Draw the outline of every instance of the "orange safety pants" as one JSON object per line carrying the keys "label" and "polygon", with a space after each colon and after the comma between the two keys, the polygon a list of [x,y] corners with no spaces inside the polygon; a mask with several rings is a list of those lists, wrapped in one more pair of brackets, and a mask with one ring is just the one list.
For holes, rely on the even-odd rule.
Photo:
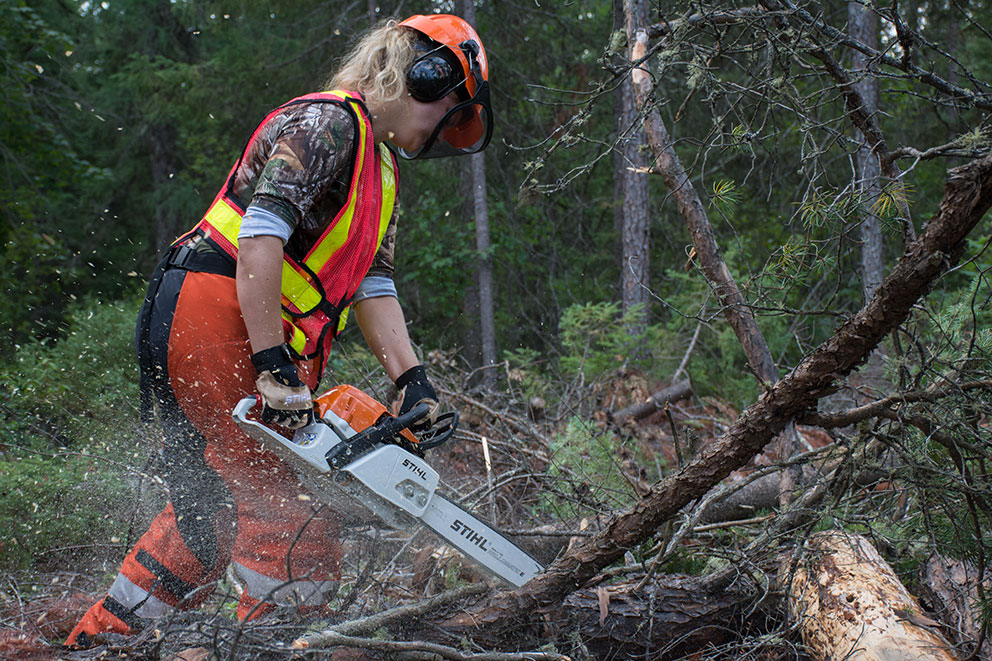
{"label": "orange safety pants", "polygon": [[[171,268],[165,261],[153,279],[136,335],[143,369],[149,372],[163,430],[163,472],[171,500],[126,557],[109,593],[89,610],[68,637],[66,644],[91,645],[103,631],[129,634],[141,629],[146,620],[203,604],[230,563],[244,588],[238,607],[238,619],[250,619],[276,606],[319,607],[334,596],[340,574],[339,524],[334,512],[311,499],[290,468],[239,429],[230,414],[239,399],[255,393],[256,372],[250,361],[250,347],[237,298],[233,276]],[[306,364],[300,366],[301,377],[313,388],[317,378]]]}

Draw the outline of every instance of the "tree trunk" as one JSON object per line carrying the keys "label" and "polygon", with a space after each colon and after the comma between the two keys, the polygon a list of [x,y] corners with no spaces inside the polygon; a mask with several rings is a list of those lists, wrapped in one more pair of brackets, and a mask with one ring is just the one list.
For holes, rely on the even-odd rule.
{"label": "tree trunk", "polygon": [[628,420],[634,421],[639,420],[665,408],[669,403],[689,397],[692,393],[691,383],[687,378],[653,394],[647,400],[625,408],[611,415],[613,419],[618,425]]}
{"label": "tree trunk", "polygon": [[[804,642],[814,659],[847,659],[861,661],[893,661],[926,659],[951,661],[955,658],[948,643],[937,631],[937,623],[922,615],[919,603],[900,582],[891,568],[866,538],[838,531],[828,531],[812,536],[806,545],[806,555],[787,586],[790,616],[799,621]],[[783,567],[779,580],[789,577],[788,567]]]}
{"label": "tree trunk", "polygon": [[[178,170],[176,159],[175,128],[170,125],[155,123],[148,127],[150,147],[150,168],[152,188],[156,190],[165,190]],[[160,257],[167,251],[173,241],[185,229],[188,219],[177,217],[175,213],[170,212],[166,205],[157,204],[154,209],[156,246]]]}
{"label": "tree trunk", "polygon": [[[736,284],[723,258],[701,200],[673,148],[673,144],[657,110],[652,110],[644,121],[645,132],[655,158],[654,167],[661,175],[676,201],[692,237],[697,259],[704,274],[713,287],[724,309],[724,314],[742,345],[754,373],[767,387],[777,381],[777,371],[769,350],[747,303]],[[638,108],[644,109],[649,102],[652,82],[646,70],[634,69],[631,74]],[[629,24],[628,29],[628,41],[632,43],[631,59],[636,61],[646,54],[646,33],[640,25]],[[629,10],[628,19],[633,20]]]}
{"label": "tree trunk", "polygon": [[966,237],[992,205],[992,155],[950,171],[940,208],[880,286],[875,297],[835,331],[831,337],[800,362],[792,372],[761,395],[755,403],[741,413],[729,430],[678,472],[653,485],[650,493],[596,534],[562,556],[545,571],[519,589],[498,594],[470,614],[480,628],[509,628],[530,622],[623,555],[625,551],[644,542],[688,503],[698,498],[755,455],[795,417],[815,407],[819,399],[835,391],[837,382],[864,361],[880,340],[902,323],[936,278],[958,262],[964,250]]}
{"label": "tree trunk", "polygon": [[576,632],[591,657],[599,659],[645,658],[658,659],[681,658],[685,655],[729,642],[744,628],[745,610],[751,596],[744,590],[727,590],[718,594],[708,593],[701,589],[697,579],[662,575],[654,578],[639,591],[635,590],[638,580],[633,576],[629,582],[580,590],[568,596],[560,608],[549,613],[548,619],[554,623],[545,634],[554,633],[554,639],[565,641]]}
{"label": "tree trunk", "polygon": [[[741,343],[753,374],[766,388],[778,381],[778,372],[767,344],[746,301],[740,291],[723,258],[702,202],[677,156],[671,139],[658,111],[652,109],[644,118],[645,133],[655,158],[654,167],[662,176],[667,187],[676,201],[692,237],[696,257],[704,274],[713,287],[723,307],[725,317]],[[631,0],[625,0],[625,10],[627,14],[627,34],[631,61],[638,61],[647,54],[646,20]],[[791,457],[798,450],[798,439],[793,425],[788,424],[774,446],[767,450],[767,463]],[[637,107],[643,111],[648,105],[653,85],[648,72],[642,68],[635,68],[631,73]],[[784,506],[794,488],[792,471],[782,471],[780,478],[780,496]]]}
{"label": "tree trunk", "polygon": [[[860,129],[855,128],[855,138],[859,144],[856,155],[858,186],[862,207],[863,218],[860,229],[863,290],[866,299],[870,298],[882,280],[884,273],[883,245],[879,219],[876,213],[875,206],[881,192],[881,167],[877,156],[872,150]],[[862,110],[866,115],[874,117],[878,111],[878,83],[873,71],[869,71],[869,58],[855,49],[852,53],[852,75],[856,81],[855,86],[862,100]],[[874,11],[858,2],[850,2],[848,24],[851,37],[876,50],[878,46],[878,18]]]}
{"label": "tree trunk", "polygon": [[[484,153],[471,155],[471,169],[465,171],[465,176],[470,177],[476,235],[476,248],[479,254],[476,276],[479,292],[479,315],[482,371],[481,377],[483,385],[490,387],[495,381],[496,374],[493,368],[496,362],[492,259],[490,253],[491,248],[487,201],[487,190]],[[473,0],[463,0],[462,5],[462,16],[468,23],[475,25],[475,8]]]}
{"label": "tree trunk", "polygon": [[[637,123],[637,109],[631,82],[628,78],[618,88],[616,97],[619,106],[617,131],[619,158],[615,159],[614,177],[619,181],[619,195],[617,207],[617,224],[621,235],[620,280],[622,311],[628,320],[627,331],[631,337],[643,336],[648,320],[647,309],[649,301],[650,228],[648,170],[649,164],[646,154],[642,148],[647,142],[643,127]],[[632,4],[644,23],[647,17],[647,4],[642,0],[634,0]],[[623,29],[623,2],[616,1],[614,6],[618,14],[617,29]]]}
{"label": "tree trunk", "polygon": [[[633,572],[623,582],[585,588],[574,593],[557,608],[545,614],[542,626],[526,635],[515,633],[506,639],[487,636],[485,631],[465,631],[475,645],[490,649],[533,649],[552,643],[567,649],[579,644],[581,657],[608,659],[641,658],[663,659],[678,658],[707,647],[711,648],[738,638],[741,632],[761,623],[747,621],[746,608],[751,597],[747,591],[730,588],[718,594],[704,592],[698,578],[664,575],[655,577],[642,588],[636,589],[644,573]],[[457,614],[442,623],[443,631],[435,625],[440,613],[475,591],[470,587],[463,587],[421,602],[333,626],[323,632],[311,633],[295,641],[294,648],[313,650],[339,644],[339,635],[368,636],[383,628],[397,632],[401,638],[450,644],[452,633],[473,625]]]}
{"label": "tree trunk", "polygon": [[[929,602],[931,611],[950,631],[953,638],[964,647],[964,655],[971,654],[981,638],[979,609],[981,601],[978,586],[981,579],[985,584],[984,591],[987,595],[991,588],[987,576],[980,579],[978,570],[973,564],[945,556],[934,555],[925,564],[920,578],[922,598]],[[975,658],[979,661],[992,661],[992,645],[985,639]]]}

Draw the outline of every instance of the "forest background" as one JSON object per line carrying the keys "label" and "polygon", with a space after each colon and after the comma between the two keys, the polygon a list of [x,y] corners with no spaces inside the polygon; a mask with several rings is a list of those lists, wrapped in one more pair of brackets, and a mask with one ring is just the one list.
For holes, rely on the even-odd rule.
{"label": "forest background", "polygon": [[[651,485],[683,462],[656,449],[647,461],[643,435],[604,425],[621,384],[637,383],[643,395],[690,376],[695,410],[679,419],[689,455],[811,353],[869,301],[885,276],[940,206],[949,169],[989,154],[992,99],[992,8],[986,2],[825,3],[616,3],[600,1],[398,2],[110,0],[0,0],[3,257],[0,261],[0,566],[9,571],[50,567],[71,558],[122,554],[129,524],[116,506],[147,473],[155,445],[138,432],[136,375],[130,338],[147,277],[165,245],[199,219],[255,125],[271,107],[319,87],[357,33],[386,16],[433,12],[472,13],[489,55],[497,130],[483,157],[401,163],[397,284],[415,342],[447,390],[540,416],[551,457],[545,473],[571,483],[527,510],[533,524],[621,510],[642,496],[625,468],[641,463],[639,479]],[[986,217],[968,234],[963,259],[943,274],[862,369],[820,411],[912,399],[912,412],[818,421],[836,437],[857,448],[900,490],[847,507],[838,492],[811,525],[869,531],[909,584],[934,548],[983,568],[988,549],[989,351],[989,223]],[[347,380],[385,398],[388,390],[351,324],[339,345],[324,386]],[[706,573],[725,551],[665,557],[670,568]],[[629,83],[632,59],[643,64],[650,84],[636,100]],[[649,432],[681,451],[672,416]],[[652,39],[642,58],[631,55],[631,22]],[[640,127],[645,120],[668,128],[668,152]],[[685,168],[686,180],[672,187],[664,153]],[[729,274],[741,304],[729,302],[720,273]],[[715,271],[702,248],[706,234],[718,251]],[[752,319],[750,334],[733,317]],[[850,105],[853,88],[865,106]]]}

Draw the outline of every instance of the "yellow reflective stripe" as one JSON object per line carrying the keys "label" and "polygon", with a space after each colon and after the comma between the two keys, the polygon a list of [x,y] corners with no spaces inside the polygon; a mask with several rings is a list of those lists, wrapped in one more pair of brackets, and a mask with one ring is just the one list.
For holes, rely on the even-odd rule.
{"label": "yellow reflective stripe", "polygon": [[356,110],[358,115],[359,139],[355,149],[358,157],[353,173],[356,179],[352,193],[347,205],[343,210],[335,224],[307,258],[306,263],[315,273],[319,273],[324,264],[343,246],[349,235],[354,214],[358,203],[358,199],[362,192],[357,189],[361,178],[360,174],[366,166],[364,159],[366,152],[367,129],[366,122],[361,120],[362,115],[360,111]]}
{"label": "yellow reflective stripe", "polygon": [[[380,147],[382,182],[382,203],[377,243],[377,249],[381,244],[388,228],[395,202],[396,186],[393,163],[388,147],[383,143]],[[346,327],[351,305],[343,309],[339,318],[337,329],[338,334]]]}
{"label": "yellow reflective stripe", "polygon": [[281,292],[283,297],[295,307],[299,313],[307,313],[313,310],[321,303],[322,297],[318,289],[313,286],[309,277],[301,273],[291,264],[283,259]]}
{"label": "yellow reflective stripe", "polygon": [[237,210],[223,197],[219,197],[214,203],[205,215],[205,219],[226,239],[237,249],[238,244],[238,235],[242,219],[242,214]]}
{"label": "yellow reflective stripe", "polygon": [[347,305],[342,311],[339,317],[337,328],[337,333],[340,333],[345,327],[347,322],[350,309],[351,305]]}
{"label": "yellow reflective stripe", "polygon": [[289,323],[292,330],[288,343],[294,352],[298,355],[303,356],[307,339],[303,331],[293,323],[293,319],[288,313],[283,312],[281,317]]}
{"label": "yellow reflective stripe", "polygon": [[382,182],[382,201],[378,241],[377,245],[380,245],[387,230],[394,206],[396,194],[396,181],[391,153],[383,141],[380,145],[381,176]]}

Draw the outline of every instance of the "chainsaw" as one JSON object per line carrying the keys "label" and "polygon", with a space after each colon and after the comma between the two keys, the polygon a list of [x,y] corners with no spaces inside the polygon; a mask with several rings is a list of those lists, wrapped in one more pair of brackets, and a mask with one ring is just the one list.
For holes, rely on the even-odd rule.
{"label": "chainsaw", "polygon": [[450,439],[457,428],[458,413],[445,414],[418,438],[408,428],[428,412],[428,405],[421,404],[404,414],[393,417],[383,405],[352,385],[341,385],[315,398],[315,422],[295,431],[292,440],[247,416],[258,403],[258,397],[245,397],[234,409],[233,418],[246,433],[292,466],[300,476],[303,483],[314,495],[346,516],[367,519],[370,514],[396,529],[410,530],[422,523],[447,543],[494,575],[518,588],[543,570],[543,566],[482,521],[438,494],[439,475],[423,458],[424,451],[438,446]]}

